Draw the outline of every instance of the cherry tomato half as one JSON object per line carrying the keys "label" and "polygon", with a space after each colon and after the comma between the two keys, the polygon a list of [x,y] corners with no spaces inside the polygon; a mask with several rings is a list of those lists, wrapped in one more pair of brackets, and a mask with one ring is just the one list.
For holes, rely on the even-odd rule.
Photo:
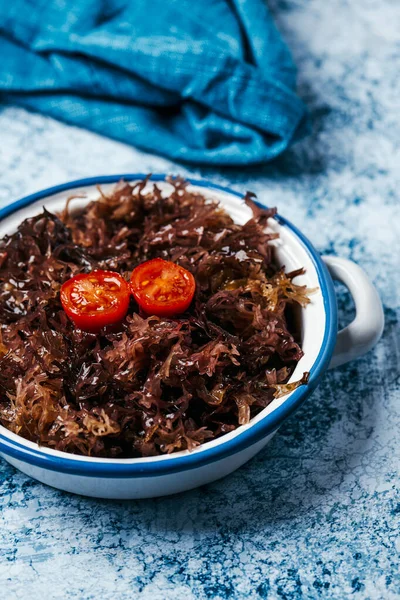
{"label": "cherry tomato half", "polygon": [[185,311],[189,306],[193,298],[195,290],[195,281],[193,275],[188,271],[182,267],[172,262],[164,260],[160,258],[156,258],[141,264],[134,269],[131,276],[131,290],[133,295],[137,302],[144,312],[151,315],[164,316],[171,316],[179,314]]}
{"label": "cherry tomato half", "polygon": [[91,272],[79,274],[65,282],[61,287],[60,296],[62,305],[66,313],[76,326],[82,330],[95,333],[105,326],[117,323],[123,319],[127,312],[130,300],[130,294],[129,285],[122,276],[115,272],[99,270],[95,270]]}

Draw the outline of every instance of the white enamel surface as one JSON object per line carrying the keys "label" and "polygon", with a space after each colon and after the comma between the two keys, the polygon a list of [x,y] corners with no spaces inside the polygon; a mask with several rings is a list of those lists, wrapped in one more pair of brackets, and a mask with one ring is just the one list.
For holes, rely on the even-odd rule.
{"label": "white enamel surface", "polygon": [[353,299],[356,310],[356,317],[350,324],[338,333],[335,349],[329,368],[337,367],[361,356],[370,350],[378,341],[382,334],[384,326],[384,316],[382,304],[377,291],[365,273],[358,265],[351,261],[333,256],[322,257],[333,279],[340,281],[347,287]]}
{"label": "white enamel surface", "polygon": [[[321,348],[325,327],[325,313],[316,270],[307,252],[301,243],[288,228],[279,225],[277,221],[271,220],[271,230],[279,232],[280,238],[272,243],[276,246],[276,259],[289,271],[304,267],[307,272],[296,279],[296,283],[319,289],[311,296],[311,303],[300,314],[302,337],[302,346],[304,355],[292,376],[291,381],[299,379],[305,371],[310,370]],[[159,495],[151,478],[118,479],[118,490],[125,495],[116,497],[136,498],[175,493],[217,479],[234,470],[257,452],[271,438],[266,438],[260,442],[232,456],[207,466],[190,470],[176,475],[160,476],[155,479],[164,478],[170,482],[162,487],[165,491]],[[112,497],[112,486],[105,480],[63,474],[44,470],[8,457],[3,457],[26,473],[39,480],[59,488],[81,494],[102,497]],[[86,198],[76,198],[71,205],[71,209],[83,207],[90,200],[98,198],[98,191],[95,186],[86,186],[65,191],[40,200],[14,213],[0,222],[0,238],[15,231],[23,219],[38,214],[45,206],[51,213],[63,210],[67,198],[72,195],[84,195]],[[196,188],[192,187],[207,197],[219,200],[227,211],[237,223],[243,224],[251,217],[251,211],[239,198],[228,193],[204,188]],[[199,446],[190,454],[199,453],[233,439],[282,405],[289,398],[290,394],[274,401],[248,424],[218,439]],[[74,461],[88,462],[139,463],[147,463],[163,461],[173,461],[176,457],[186,455],[188,450],[170,455],[130,459],[110,459],[96,458],[73,455]],[[0,426],[0,432],[11,440],[30,448],[37,449],[37,445],[14,434]],[[41,453],[66,458],[70,455],[52,449],[41,447]],[[168,191],[169,185],[163,182],[157,182],[157,186]],[[115,184],[101,185],[104,191],[111,189]],[[214,473],[217,463],[220,474]]]}
{"label": "white enamel surface", "polygon": [[257,454],[272,438],[277,432],[273,432],[257,443],[229,457],[214,462],[208,465],[172,474],[131,479],[127,478],[97,478],[72,475],[40,468],[2,454],[3,458],[15,467],[27,475],[43,483],[65,491],[87,496],[110,499],[133,499],[150,498],[169,495],[189,490],[222,478],[236,470]]}

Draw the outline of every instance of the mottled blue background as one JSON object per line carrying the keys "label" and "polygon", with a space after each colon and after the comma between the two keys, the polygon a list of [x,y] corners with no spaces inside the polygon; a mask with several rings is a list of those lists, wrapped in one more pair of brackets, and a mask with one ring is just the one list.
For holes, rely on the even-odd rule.
{"label": "mottled blue background", "polygon": [[[80,177],[128,171],[168,171],[207,177],[224,185],[256,191],[263,202],[275,204],[307,234],[319,250],[353,259],[365,268],[380,290],[385,305],[386,323],[384,337],[374,351],[357,362],[328,373],[319,389],[300,411],[286,423],[270,445],[249,464],[221,482],[171,498],[122,503],[92,500],[60,493],[31,480],[0,461],[0,593],[2,600],[71,599],[122,600],[134,598],[190,600],[234,598],[275,599],[320,598],[400,599],[400,495],[399,491],[400,423],[399,335],[400,145],[399,104],[400,92],[400,4],[395,0],[335,0],[274,0],[270,5],[299,65],[300,93],[312,109],[314,134],[272,165],[249,170],[190,170],[103,138],[15,108],[4,108],[0,114],[1,147],[0,196],[2,204],[44,187]],[[352,307],[347,294],[340,292],[342,322],[351,317]]]}

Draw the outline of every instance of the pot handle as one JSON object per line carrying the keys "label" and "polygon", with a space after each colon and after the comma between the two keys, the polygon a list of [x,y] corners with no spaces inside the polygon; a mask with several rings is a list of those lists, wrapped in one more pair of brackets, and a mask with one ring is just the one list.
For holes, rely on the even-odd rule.
{"label": "pot handle", "polygon": [[336,344],[329,368],[334,368],[357,358],[364,354],[374,347],[382,335],[384,324],[384,315],[381,300],[375,287],[362,269],[352,261],[334,256],[322,256],[332,278],[341,282],[347,287],[353,299],[356,310],[356,318],[347,326],[338,332]]}

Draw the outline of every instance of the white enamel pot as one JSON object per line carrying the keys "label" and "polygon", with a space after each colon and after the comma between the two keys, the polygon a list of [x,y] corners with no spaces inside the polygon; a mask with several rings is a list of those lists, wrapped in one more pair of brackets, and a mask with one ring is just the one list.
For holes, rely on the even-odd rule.
{"label": "white enamel pot", "polygon": [[[78,456],[38,446],[0,426],[0,455],[23,473],[55,488],[88,496],[113,499],[131,499],[161,496],[188,490],[224,477],[248,461],[268,443],[284,420],[295,411],[317,386],[326,369],[340,365],[357,358],[373,347],[381,336],[384,322],[382,307],[378,294],[363,270],[353,262],[331,256],[321,257],[306,237],[284,218],[277,216],[269,226],[281,235],[275,243],[277,260],[290,271],[304,266],[307,272],[295,281],[319,289],[311,296],[312,301],[300,314],[303,356],[291,378],[294,382],[306,371],[310,372],[309,383],[274,401],[248,424],[216,440],[203,444],[192,452],[186,451],[164,456],[128,459],[107,459]],[[73,193],[85,194],[87,198],[74,201],[79,207],[98,196],[96,184],[107,190],[122,178],[128,181],[143,179],[144,174],[125,174],[74,181],[30,195],[0,210],[0,237],[15,231],[21,221],[40,212],[44,206],[51,212],[60,211],[64,206],[67,197]],[[191,181],[192,186],[199,189],[205,196],[219,200],[235,221],[242,224],[250,217],[250,211],[242,201],[240,194],[204,181]],[[337,309],[333,278],[345,283],[353,298],[356,309],[356,318],[344,329],[337,332]],[[168,188],[164,174],[152,177],[159,187]]]}

